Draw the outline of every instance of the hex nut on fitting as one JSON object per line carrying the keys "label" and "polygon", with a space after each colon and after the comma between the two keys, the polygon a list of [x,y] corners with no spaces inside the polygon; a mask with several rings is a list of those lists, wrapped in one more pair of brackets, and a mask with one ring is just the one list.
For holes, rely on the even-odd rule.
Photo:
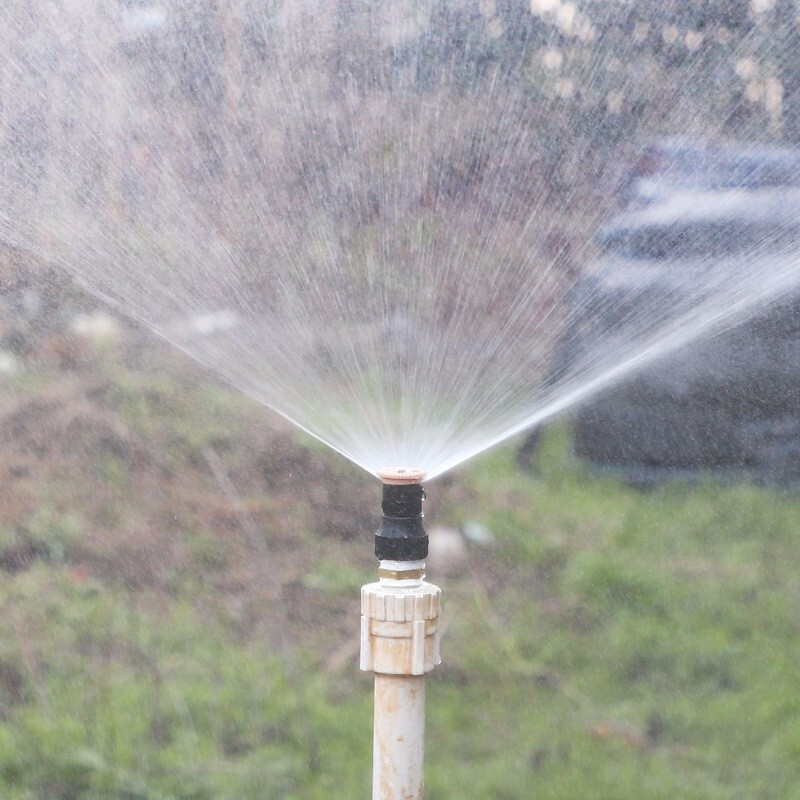
{"label": "hex nut on fitting", "polygon": [[363,586],[361,592],[361,647],[360,670],[391,675],[415,676],[427,673],[440,663],[440,635],[438,621],[441,610],[441,592],[438,586],[424,582],[416,586],[405,588],[388,586],[382,583],[374,583]]}

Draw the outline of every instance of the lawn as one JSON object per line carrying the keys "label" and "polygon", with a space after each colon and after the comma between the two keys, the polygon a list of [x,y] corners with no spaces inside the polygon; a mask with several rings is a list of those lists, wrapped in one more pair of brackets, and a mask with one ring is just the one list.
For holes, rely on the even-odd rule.
{"label": "lawn", "polygon": [[[10,494],[0,532],[0,796],[9,800],[348,800],[370,797],[371,681],[356,671],[358,586],[375,572],[369,537],[378,507],[376,486],[311,443],[274,433],[293,468],[281,479],[254,446],[239,444],[255,410],[204,382],[134,381],[121,374],[86,393],[119,421],[113,453],[99,458],[91,493],[103,499],[89,509],[77,483],[87,476],[27,467],[25,490]],[[570,456],[568,427],[560,424],[548,432],[533,475],[516,470],[511,447],[501,447],[429,487],[428,525],[481,521],[494,533],[495,545],[471,545],[465,566],[455,576],[430,575],[445,591],[444,663],[429,679],[426,781],[428,800],[800,798],[800,499],[752,486],[679,485],[643,492],[594,476]],[[163,494],[174,515],[153,511]],[[119,454],[121,439],[142,456]],[[140,531],[135,524],[140,515],[152,523]]]}

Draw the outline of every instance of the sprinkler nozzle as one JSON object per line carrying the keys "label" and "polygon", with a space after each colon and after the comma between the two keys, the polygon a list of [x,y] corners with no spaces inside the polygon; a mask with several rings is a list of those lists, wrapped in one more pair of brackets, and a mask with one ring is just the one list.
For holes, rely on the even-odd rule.
{"label": "sprinkler nozzle", "polygon": [[377,475],[384,484],[396,485],[419,484],[425,479],[427,473],[424,469],[394,468],[385,468],[378,471]]}
{"label": "sprinkler nozzle", "polygon": [[383,483],[383,491],[382,504],[383,516],[381,527],[375,535],[375,554],[379,560],[406,562],[425,560],[428,552],[428,537],[424,529],[422,521],[423,516],[422,505],[425,495],[421,482],[425,476],[425,471],[418,469],[393,468],[380,470],[378,474]]}

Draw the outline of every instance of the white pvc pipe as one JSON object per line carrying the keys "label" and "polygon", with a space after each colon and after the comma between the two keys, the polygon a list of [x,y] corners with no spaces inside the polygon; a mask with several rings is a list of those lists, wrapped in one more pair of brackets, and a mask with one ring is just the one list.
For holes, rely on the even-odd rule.
{"label": "white pvc pipe", "polygon": [[423,800],[423,777],[425,709],[425,676],[410,676],[375,674],[374,740],[373,745],[373,800]]}
{"label": "white pvc pipe", "polygon": [[422,800],[425,710],[425,674],[440,662],[440,634],[438,624],[441,594],[439,588],[424,581],[424,562],[398,562],[382,561],[380,581],[362,587],[361,646],[360,669],[374,673],[373,800]]}

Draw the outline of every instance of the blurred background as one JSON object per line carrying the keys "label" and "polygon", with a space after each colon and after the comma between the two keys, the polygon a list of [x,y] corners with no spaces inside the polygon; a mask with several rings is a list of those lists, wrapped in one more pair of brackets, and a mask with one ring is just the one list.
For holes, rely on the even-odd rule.
{"label": "blurred background", "polygon": [[[225,385],[73,282],[48,260],[6,241],[0,245],[0,796],[13,800],[259,800],[368,797],[371,753],[371,676],[357,673],[359,587],[375,575],[371,536],[379,521],[379,487],[367,474]],[[429,800],[780,798],[800,796],[800,538],[800,299],[790,295],[753,318],[676,354],[545,428],[524,434],[430,484],[426,513],[431,542],[428,572],[445,596],[443,665],[429,678],[426,781]],[[664,7],[659,1],[602,3],[602,32],[586,22],[598,2],[485,0],[457,4],[427,32],[442,58],[468,40],[476,62],[518,69],[552,113],[536,121],[546,148],[519,172],[546,175],[544,207],[558,210],[569,233],[613,182],[613,216],[578,243],[553,230],[547,246],[576,287],[563,303],[623,291],[640,261],[669,276],[678,257],[716,258],[800,232],[800,31],[795,0],[714,0]],[[252,4],[124,2],[71,2],[76,20],[93,13],[108,26],[97,50],[123,73],[158,71],[159,59],[183,65],[169,89],[154,84],[149,117],[110,121],[133,131],[158,129],[159,114],[179,108],[195,142],[209,143],[198,192],[212,193],[231,176],[216,159],[225,127],[226,75],[236,74],[240,45],[258,53],[257,29],[247,27]],[[53,143],[81,136],[80,119],[103,108],[53,108],[34,81],[20,83],[11,58],[0,78],[3,165],[39,164],[43,182],[57,170]],[[129,186],[117,204],[101,200],[121,220],[147,221],[152,153],[131,134]],[[6,1],[18,24],[0,32],[5,55],[34,52],[52,37],[52,17],[22,2]],[[466,148],[440,167],[453,198],[461,198],[481,168]],[[594,39],[602,34],[608,83],[593,78],[594,94],[577,91]],[[229,323],[218,315],[197,315],[181,335],[201,337]],[[596,335],[596,318],[562,338],[553,375],[580,337]],[[344,38],[360,3],[341,0],[329,8]],[[205,45],[178,56],[169,49],[184,28]],[[651,127],[633,152],[624,134],[646,116]],[[563,47],[534,34],[542,20],[563,30]],[[101,153],[79,180],[103,182]],[[563,142],[564,108],[583,147]],[[62,30],[65,51],[82,30]],[[613,63],[625,64],[625,82],[615,82]]]}

